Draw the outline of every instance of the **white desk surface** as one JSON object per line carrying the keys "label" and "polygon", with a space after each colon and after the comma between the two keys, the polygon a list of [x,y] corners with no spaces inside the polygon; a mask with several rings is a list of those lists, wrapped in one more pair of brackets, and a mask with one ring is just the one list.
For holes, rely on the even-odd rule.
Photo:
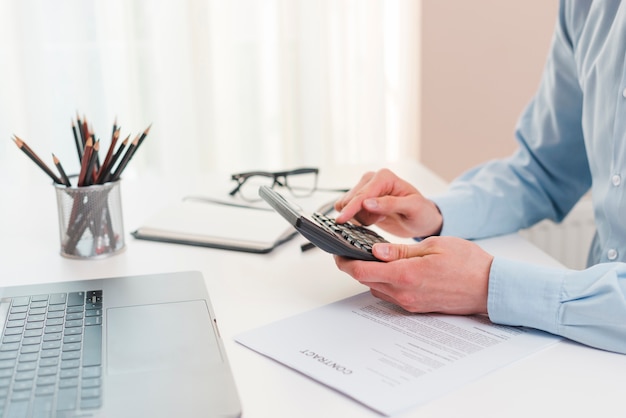
{"label": "white desk surface", "polygon": [[[60,256],[55,196],[53,189],[43,174],[30,176],[29,184],[18,183],[0,166],[2,201],[0,205],[0,283],[6,285],[155,273],[182,270],[200,270],[205,277],[240,394],[244,416],[249,418],[310,417],[376,417],[381,416],[339,393],[234,342],[233,335],[365,291],[364,287],[336,269],[332,257],[318,250],[301,253],[297,239],[267,255],[259,255],[136,240],[128,234],[141,224],[151,212],[189,193],[197,193],[204,183],[171,182],[169,186],[154,178],[125,178],[122,185],[122,199],[127,247],[124,252],[106,259],[88,261],[67,259]],[[599,351],[566,340],[402,415],[402,417],[590,417],[624,417],[626,356]],[[515,234],[482,241],[482,245],[496,255],[556,266],[557,262]],[[428,170],[416,164],[405,163],[393,166],[394,170],[420,187],[425,194],[441,191],[446,185]],[[321,169],[321,184],[349,187],[353,185],[363,172],[363,167],[348,167],[337,171]],[[229,175],[205,177],[214,181],[229,182]],[[326,179],[342,179],[332,184]]]}

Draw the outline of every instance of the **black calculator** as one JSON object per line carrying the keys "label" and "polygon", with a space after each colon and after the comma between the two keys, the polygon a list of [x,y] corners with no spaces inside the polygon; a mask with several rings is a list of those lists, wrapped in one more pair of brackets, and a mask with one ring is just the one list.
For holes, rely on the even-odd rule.
{"label": "black calculator", "polygon": [[286,200],[281,194],[266,186],[261,186],[258,194],[292,225],[296,230],[313,244],[326,252],[354,259],[373,261],[380,261],[372,253],[372,246],[376,243],[388,241],[372,230],[363,226],[353,224],[349,222],[342,224],[337,224],[333,218],[321,213],[308,214],[295,204]]}

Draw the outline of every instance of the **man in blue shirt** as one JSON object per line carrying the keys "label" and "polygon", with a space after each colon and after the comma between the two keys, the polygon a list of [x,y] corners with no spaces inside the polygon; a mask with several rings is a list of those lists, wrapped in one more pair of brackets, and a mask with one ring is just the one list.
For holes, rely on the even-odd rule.
{"label": "man in blue shirt", "polygon": [[[359,183],[336,204],[339,223],[354,219],[364,224],[376,224],[394,235],[412,237],[431,237],[413,245],[376,244],[374,255],[388,263],[367,262],[335,257],[338,267],[369,287],[373,295],[414,312],[437,312],[457,314],[487,313],[494,323],[533,327],[603,349],[626,354],[626,149],[626,6],[615,0],[562,0],[550,51],[538,90],[519,120],[515,133],[519,148],[511,157],[487,163],[469,171],[453,182],[445,194],[427,199],[416,189],[387,170],[365,174]],[[550,268],[493,257],[468,240],[513,232],[544,219],[562,220],[580,198],[591,189],[597,230],[590,252],[587,269],[580,271]]]}

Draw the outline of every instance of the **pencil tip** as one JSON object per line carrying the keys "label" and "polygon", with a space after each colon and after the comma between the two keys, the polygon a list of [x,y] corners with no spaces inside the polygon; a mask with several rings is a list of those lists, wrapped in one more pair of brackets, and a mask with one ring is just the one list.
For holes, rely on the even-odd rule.
{"label": "pencil tip", "polygon": [[145,129],[144,134],[146,134],[146,136],[149,132],[151,128],[152,124],[151,122],[150,125]]}

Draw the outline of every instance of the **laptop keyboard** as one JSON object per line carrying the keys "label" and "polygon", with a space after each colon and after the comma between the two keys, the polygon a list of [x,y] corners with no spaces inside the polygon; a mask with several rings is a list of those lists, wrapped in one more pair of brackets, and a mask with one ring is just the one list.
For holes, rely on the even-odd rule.
{"label": "laptop keyboard", "polygon": [[0,412],[2,417],[39,417],[72,416],[74,411],[98,409],[102,403],[101,383],[102,365],[102,290],[64,293],[7,298],[0,300],[0,318],[6,318],[0,344]]}

